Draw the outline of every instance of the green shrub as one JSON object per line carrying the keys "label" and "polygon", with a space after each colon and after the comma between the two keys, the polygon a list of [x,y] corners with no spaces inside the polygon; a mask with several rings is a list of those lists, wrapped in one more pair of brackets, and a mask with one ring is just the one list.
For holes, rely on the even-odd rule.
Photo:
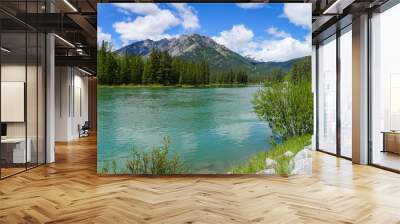
{"label": "green shrub", "polygon": [[112,160],[112,169],[114,174],[118,173],[117,172],[117,164],[115,160]]}
{"label": "green shrub", "polygon": [[[304,136],[290,138],[286,140],[283,144],[276,145],[272,148],[270,150],[258,153],[252,157],[245,163],[241,165],[235,167],[231,169],[231,173],[238,174],[254,174],[262,170],[266,170],[266,158],[274,159],[277,163],[276,167],[275,167],[277,174],[283,175],[287,175],[290,173],[291,169],[289,165],[291,160],[294,156],[306,146],[310,144],[311,136],[309,135],[302,135]],[[291,151],[293,154],[293,156],[289,157],[283,155],[286,151]]]}
{"label": "green shrub", "polygon": [[180,156],[176,153],[170,156],[170,138],[165,136],[164,140],[163,145],[157,147],[153,147],[150,152],[139,152],[132,148],[132,159],[126,161],[126,168],[130,174],[150,174],[155,175],[178,174],[184,172],[184,167],[180,159]]}
{"label": "green shrub", "polygon": [[101,171],[102,174],[107,174],[109,171],[109,165],[110,167],[109,162],[107,159],[106,162],[105,160],[102,168]]}
{"label": "green shrub", "polygon": [[296,136],[299,136],[307,134],[312,134],[313,126],[313,95],[311,91],[311,83],[306,80],[304,81],[286,81],[270,83],[256,93],[253,102],[255,112],[260,119],[267,121],[274,134],[284,139]]}

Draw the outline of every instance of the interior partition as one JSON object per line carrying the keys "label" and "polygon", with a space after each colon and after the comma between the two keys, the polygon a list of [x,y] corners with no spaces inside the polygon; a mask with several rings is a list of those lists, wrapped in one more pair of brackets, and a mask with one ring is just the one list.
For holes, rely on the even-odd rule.
{"label": "interior partition", "polygon": [[[1,138],[0,151],[0,178],[2,179],[42,164],[46,161],[45,124],[45,85],[45,60],[46,56],[45,47],[46,43],[45,34],[2,12],[0,16],[7,18],[15,23],[12,30],[0,27],[0,45],[1,49],[0,66],[0,88],[1,92],[0,103]],[[33,2],[21,2],[18,6],[18,12],[25,12],[36,13],[43,9],[38,7],[40,1]]]}

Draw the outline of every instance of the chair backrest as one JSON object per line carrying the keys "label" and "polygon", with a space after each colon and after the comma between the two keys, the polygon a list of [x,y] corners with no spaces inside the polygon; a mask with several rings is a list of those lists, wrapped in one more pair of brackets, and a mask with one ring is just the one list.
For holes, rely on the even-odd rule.
{"label": "chair backrest", "polygon": [[90,124],[89,121],[85,121],[84,125],[82,127],[86,128],[90,128]]}

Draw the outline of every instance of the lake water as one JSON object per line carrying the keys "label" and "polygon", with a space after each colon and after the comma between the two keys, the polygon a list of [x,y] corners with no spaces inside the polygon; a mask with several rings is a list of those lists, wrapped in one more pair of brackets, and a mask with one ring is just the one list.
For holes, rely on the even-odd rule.
{"label": "lake water", "polygon": [[179,153],[183,161],[189,169],[188,173],[226,173],[231,167],[247,160],[251,155],[269,148],[268,139],[271,134],[266,122],[259,121],[253,110],[251,100],[258,87],[214,88],[149,88],[127,87],[99,87],[98,92],[98,171],[102,169],[104,160],[116,160],[119,169],[125,168],[126,159],[131,157],[132,146],[139,150],[150,150],[152,146],[156,146],[161,144],[164,136],[169,136],[171,140],[171,150]]}

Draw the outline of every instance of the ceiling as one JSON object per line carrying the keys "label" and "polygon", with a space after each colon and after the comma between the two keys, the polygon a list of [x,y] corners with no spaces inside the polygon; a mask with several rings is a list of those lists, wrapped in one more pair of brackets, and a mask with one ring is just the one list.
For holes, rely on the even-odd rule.
{"label": "ceiling", "polygon": [[363,13],[371,12],[383,4],[390,0],[312,0],[313,6],[312,5],[313,10],[312,23],[312,32],[313,44],[316,44],[330,36],[335,33],[339,29],[341,29],[352,23],[353,17],[356,17]]}
{"label": "ceiling", "polygon": [[[12,53],[16,59],[18,54],[26,54],[22,49],[25,45],[23,40],[19,40],[26,35],[16,35],[19,33],[30,32],[37,33],[50,32],[55,34],[55,64],[61,66],[65,65],[72,66],[78,66],[92,74],[96,74],[97,30],[96,32],[97,22],[97,13],[96,8],[97,0],[0,0],[0,20],[2,33],[3,38],[7,38],[8,43],[7,47],[13,49]],[[29,57],[29,52],[33,51],[33,46],[28,45],[27,50]]]}
{"label": "ceiling", "polygon": [[[3,32],[15,33],[28,31],[53,32],[58,35],[55,40],[56,65],[71,65],[78,66],[94,74],[96,73],[96,61],[97,43],[96,39],[97,17],[96,4],[99,2],[134,2],[132,1],[100,0],[1,0],[0,5],[0,16],[1,28]],[[290,1],[276,0],[258,1],[259,2],[305,2],[312,3],[312,28],[313,44],[317,43],[327,36],[332,35],[339,26],[346,26],[347,23],[351,23],[352,17],[377,7],[388,0],[294,0]],[[210,3],[213,0],[202,0]],[[6,37],[12,39],[11,34]],[[19,40],[16,38],[15,46]]]}

